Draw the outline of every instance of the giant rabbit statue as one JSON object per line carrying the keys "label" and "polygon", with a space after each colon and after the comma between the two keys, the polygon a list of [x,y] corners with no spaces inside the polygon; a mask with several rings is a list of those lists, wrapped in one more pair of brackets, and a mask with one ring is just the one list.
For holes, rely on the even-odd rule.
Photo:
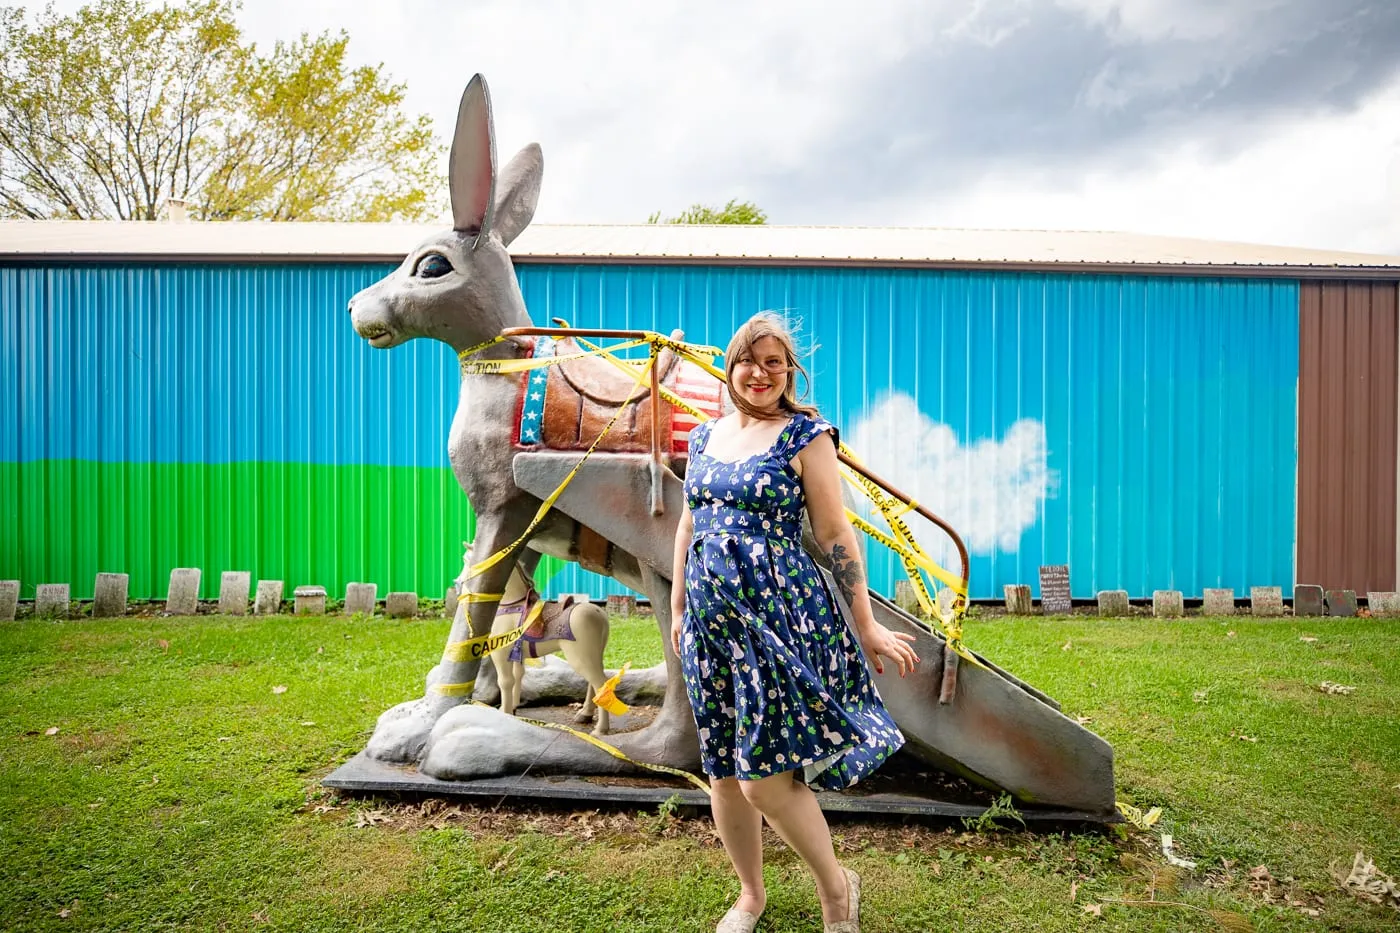
{"label": "giant rabbit statue", "polygon": [[[639,409],[616,425],[562,500],[529,535],[523,546],[609,574],[651,600],[665,657],[666,689],[661,710],[645,728],[612,736],[614,746],[637,761],[688,769],[698,766],[698,744],[678,661],[669,647],[671,546],[680,505],[679,459],[660,478],[643,452],[651,448],[651,396],[604,359],[589,357],[530,373],[464,372],[447,446],[451,466],[475,513],[477,525],[467,567],[508,548],[526,533],[555,480],[594,438],[621,403]],[[541,186],[542,154],[538,144],[527,145],[498,173],[489,93],[479,74],[471,80],[462,98],[448,163],[453,229],[420,243],[391,274],[352,297],[348,310],[356,332],[377,349],[388,349],[417,336],[440,340],[461,354],[513,328],[531,326],[507,247],[532,220]],[[372,758],[411,765],[436,778],[461,779],[518,773],[526,768],[574,773],[614,773],[629,765],[582,741],[560,740],[559,735],[471,702],[482,653],[461,648],[488,633],[521,550],[476,575],[463,571],[460,600],[442,659],[428,674],[425,694],[382,713],[366,751]],[[538,433],[520,433],[522,393],[548,381],[551,405],[569,409],[562,416],[545,409]],[[543,351],[538,342],[509,338],[474,355],[475,360],[516,359]],[[674,386],[686,364],[667,351],[657,363],[663,385]],[[664,421],[669,446],[685,434]],[[573,351],[572,341],[562,340],[552,349],[561,356]]]}

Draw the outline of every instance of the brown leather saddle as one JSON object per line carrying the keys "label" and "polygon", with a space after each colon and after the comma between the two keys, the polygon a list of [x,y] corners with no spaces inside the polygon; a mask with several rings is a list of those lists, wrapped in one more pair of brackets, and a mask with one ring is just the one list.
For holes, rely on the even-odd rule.
{"label": "brown leather saddle", "polygon": [[[662,433],[661,448],[664,454],[671,454],[671,428],[672,406],[660,397],[654,403],[649,390],[650,377],[641,385],[607,360],[594,356],[548,366],[541,439],[548,448],[564,450],[587,449],[618,411],[620,406],[624,409],[597,448],[600,452],[650,452],[652,442],[653,404],[660,404],[659,421]],[[660,380],[665,385],[673,377],[679,358],[671,349],[662,349],[656,363]],[[555,356],[566,356],[584,350],[573,339],[564,338],[553,342]]]}

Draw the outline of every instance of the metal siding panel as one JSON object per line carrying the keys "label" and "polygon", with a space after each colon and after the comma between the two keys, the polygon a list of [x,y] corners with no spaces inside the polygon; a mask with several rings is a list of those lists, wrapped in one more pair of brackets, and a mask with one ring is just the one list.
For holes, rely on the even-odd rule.
{"label": "metal siding panel", "polygon": [[[1285,282],[835,268],[529,265],[519,269],[522,290],[537,322],[559,315],[578,326],[684,328],[689,339],[723,345],[741,321],[765,306],[802,320],[816,403],[850,436],[882,401],[907,396],[918,417],[886,431],[911,477],[938,463],[933,486],[909,490],[965,529],[974,544],[973,595],[998,597],[1003,583],[1034,582],[1038,564],[1070,561],[1076,597],[1119,586],[1140,597],[1172,584],[1193,595],[1206,585],[1285,584],[1291,576],[1295,381],[1299,366],[1297,285]],[[131,571],[133,596],[161,596],[172,565],[204,567],[206,597],[217,591],[219,571],[239,567],[297,583],[323,582],[334,596],[353,578],[434,597],[458,569],[457,546],[471,534],[471,515],[446,465],[445,440],[457,394],[456,362],[447,347],[421,340],[382,354],[365,346],[348,327],[347,297],[388,271],[386,266],[53,266],[3,271],[0,387],[14,387],[19,424],[0,438],[8,486],[20,517],[24,536],[0,553],[0,573],[59,578],[66,574],[79,596],[90,592],[92,569]],[[1049,496],[1026,496],[1014,473],[1030,462],[1009,433],[1025,422],[1043,429]],[[550,591],[622,592],[570,565],[550,582]],[[898,565],[872,552],[872,580],[888,593]]]}
{"label": "metal siding panel", "polygon": [[1397,287],[1389,283],[1321,282],[1303,284],[1300,301],[1299,386],[1298,579],[1330,588],[1349,588],[1361,592],[1395,588],[1396,467]]}

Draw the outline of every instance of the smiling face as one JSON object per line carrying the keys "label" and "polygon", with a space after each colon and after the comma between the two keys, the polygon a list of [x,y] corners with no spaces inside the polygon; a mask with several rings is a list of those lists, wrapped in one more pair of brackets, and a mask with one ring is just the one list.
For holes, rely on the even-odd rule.
{"label": "smiling face", "polygon": [[732,394],[741,398],[752,408],[766,412],[777,412],[789,380],[791,365],[785,345],[775,336],[764,336],[753,342],[746,352],[740,354],[732,363],[729,374],[729,387]]}

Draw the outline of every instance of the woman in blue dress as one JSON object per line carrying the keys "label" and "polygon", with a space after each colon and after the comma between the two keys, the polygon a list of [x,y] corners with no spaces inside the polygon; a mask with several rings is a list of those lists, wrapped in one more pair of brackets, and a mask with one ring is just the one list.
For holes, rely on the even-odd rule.
{"label": "woman in blue dress", "polygon": [[[868,675],[866,656],[881,674],[885,657],[904,675],[917,663],[910,634],[892,632],[873,619],[854,530],[844,515],[834,427],[796,397],[794,373],[805,376],[782,318],[765,312],[744,323],[726,350],[726,378],[734,412],[693,429],[673,568],[672,641],[680,658],[699,734],[703,768],[711,778],[712,810],[719,834],[741,884],[741,895],[717,927],[717,933],[749,933],[765,906],[761,833],[763,818],[801,856],[814,876],[827,933],[858,931],[859,877],[837,862],[825,818],[809,785],[841,790],[870,773],[904,742]],[[801,546],[803,509],[852,616],[852,632],[813,561]]]}

